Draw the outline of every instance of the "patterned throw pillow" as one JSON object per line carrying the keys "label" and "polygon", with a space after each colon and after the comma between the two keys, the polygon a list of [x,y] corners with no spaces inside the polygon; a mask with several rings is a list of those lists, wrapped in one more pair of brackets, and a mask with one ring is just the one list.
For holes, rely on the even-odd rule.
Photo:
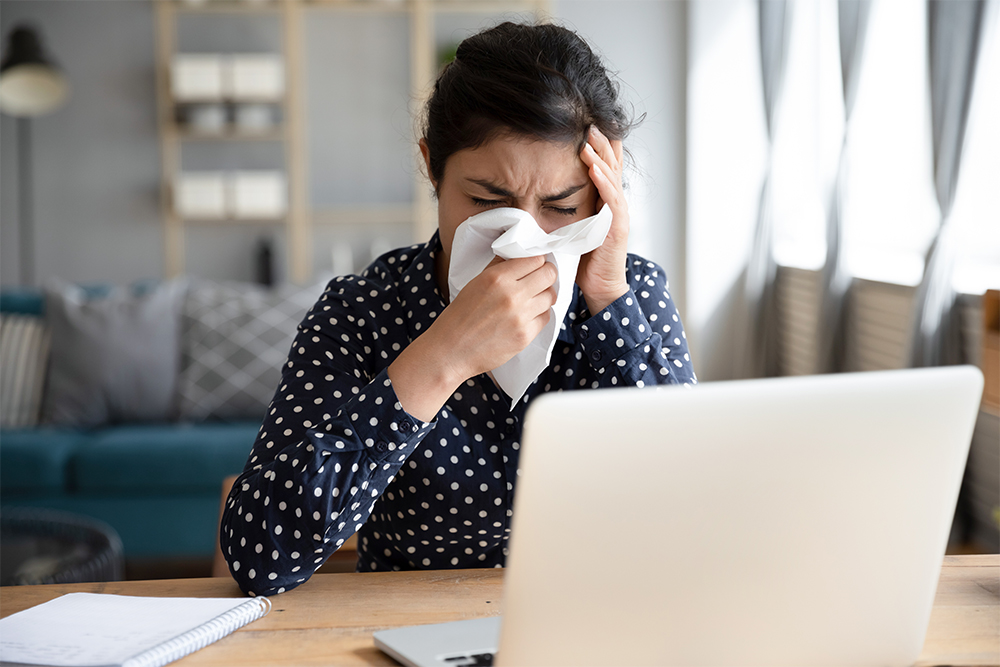
{"label": "patterned throw pillow", "polygon": [[37,316],[11,314],[0,316],[0,426],[7,428],[26,428],[36,426],[39,422],[45,377],[50,347],[50,333],[42,318]]}
{"label": "patterned throw pillow", "polygon": [[270,290],[256,285],[233,283],[216,283],[206,281],[192,284],[186,297],[182,319],[182,363],[179,388],[180,419],[196,421],[212,419],[228,420],[261,419],[278,385],[281,366],[286,360],[298,324],[322,293],[326,282],[302,288],[292,286]]}

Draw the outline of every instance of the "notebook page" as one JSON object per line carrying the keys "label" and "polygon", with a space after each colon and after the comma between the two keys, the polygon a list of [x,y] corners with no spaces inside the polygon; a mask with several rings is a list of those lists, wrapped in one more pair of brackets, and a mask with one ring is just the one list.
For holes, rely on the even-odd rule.
{"label": "notebook page", "polygon": [[84,593],[72,593],[0,619],[0,661],[63,667],[101,667],[121,664],[131,657],[195,628],[232,609],[247,602],[247,598],[174,598],[126,596]]}

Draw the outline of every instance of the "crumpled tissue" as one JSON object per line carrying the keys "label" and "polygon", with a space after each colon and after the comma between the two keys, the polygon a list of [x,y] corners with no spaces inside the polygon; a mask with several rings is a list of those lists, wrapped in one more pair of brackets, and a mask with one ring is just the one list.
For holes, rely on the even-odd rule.
{"label": "crumpled tissue", "polygon": [[495,256],[510,259],[544,255],[546,260],[556,267],[558,275],[556,280],[557,300],[551,309],[549,322],[527,347],[504,364],[492,371],[492,376],[499,386],[512,400],[512,409],[530,385],[548,365],[563,321],[572,299],[573,289],[580,257],[600,246],[609,232],[612,220],[611,209],[605,205],[596,215],[564,226],[550,233],[544,232],[530,214],[518,208],[497,208],[472,216],[457,227],[452,247],[448,280],[449,295],[452,301],[468,283],[485,269]]}

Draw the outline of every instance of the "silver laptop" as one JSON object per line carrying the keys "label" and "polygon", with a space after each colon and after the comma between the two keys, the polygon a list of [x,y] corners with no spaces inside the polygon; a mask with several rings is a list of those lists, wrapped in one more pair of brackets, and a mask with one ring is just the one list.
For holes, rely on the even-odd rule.
{"label": "silver laptop", "polygon": [[923,643],[982,390],[980,370],[968,366],[704,384],[697,388],[620,389],[567,392],[542,396],[531,405],[526,418],[511,541],[504,583],[503,617],[376,631],[376,646],[403,663],[422,667],[488,664],[494,651],[499,665],[910,665],[917,659]]}

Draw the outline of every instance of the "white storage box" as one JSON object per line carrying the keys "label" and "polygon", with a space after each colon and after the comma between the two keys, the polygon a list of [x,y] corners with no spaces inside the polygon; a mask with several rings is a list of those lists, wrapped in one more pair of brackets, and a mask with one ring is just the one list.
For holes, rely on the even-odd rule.
{"label": "white storage box", "polygon": [[248,219],[269,219],[283,217],[287,211],[287,186],[284,174],[279,171],[238,171],[233,173],[230,184],[230,211],[233,217]]}
{"label": "white storage box", "polygon": [[179,175],[174,187],[175,210],[182,218],[197,219],[217,219],[226,217],[227,213],[226,190],[226,175],[222,172],[186,172]]}
{"label": "white storage box", "polygon": [[269,54],[233,55],[230,61],[228,88],[228,96],[234,100],[278,100],[283,96],[285,86],[283,61],[279,56]]}
{"label": "white storage box", "polygon": [[227,68],[222,56],[215,54],[178,54],[174,56],[172,66],[171,87],[173,98],[177,101],[214,101],[223,100]]}

